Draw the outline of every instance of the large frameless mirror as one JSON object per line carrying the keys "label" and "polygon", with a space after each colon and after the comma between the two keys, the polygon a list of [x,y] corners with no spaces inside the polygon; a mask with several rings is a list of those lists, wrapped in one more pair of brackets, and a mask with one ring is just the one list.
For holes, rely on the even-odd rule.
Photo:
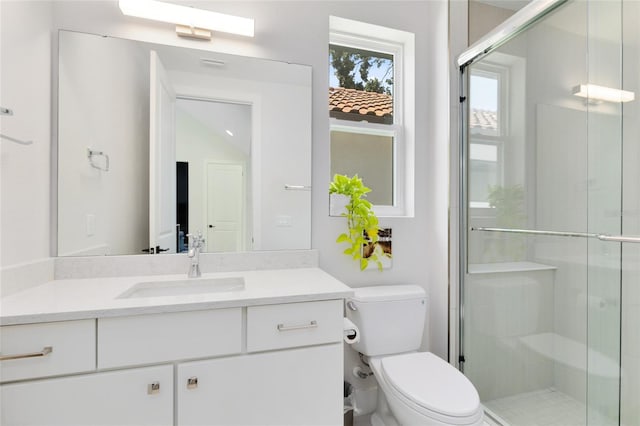
{"label": "large frameless mirror", "polygon": [[58,111],[58,256],[115,255],[167,252],[178,253],[186,250],[188,234],[201,232],[205,239],[205,252],[226,252],[254,250],[310,249],[311,171],[311,67],[274,61],[67,31],[59,31]]}

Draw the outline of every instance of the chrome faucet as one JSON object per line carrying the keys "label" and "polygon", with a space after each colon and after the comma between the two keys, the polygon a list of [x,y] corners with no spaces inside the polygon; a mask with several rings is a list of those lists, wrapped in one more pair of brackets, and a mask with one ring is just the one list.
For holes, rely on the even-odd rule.
{"label": "chrome faucet", "polygon": [[189,245],[188,256],[191,260],[191,262],[188,274],[188,278],[196,278],[201,276],[201,273],[199,265],[199,255],[202,248],[205,242],[201,232],[198,232],[197,235],[191,234],[187,234]]}

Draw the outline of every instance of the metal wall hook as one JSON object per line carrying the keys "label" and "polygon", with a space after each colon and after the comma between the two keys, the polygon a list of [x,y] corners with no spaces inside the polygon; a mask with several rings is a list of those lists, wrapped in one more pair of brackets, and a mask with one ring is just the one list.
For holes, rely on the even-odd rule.
{"label": "metal wall hook", "polygon": [[[109,156],[103,152],[101,151],[97,151],[90,149],[92,148],[87,148],[87,156],[89,160],[89,162],[92,167],[105,172],[109,171]],[[95,156],[100,156],[105,158],[105,166],[102,166],[98,164],[94,163],[94,157],[97,157]]]}
{"label": "metal wall hook", "polygon": [[30,145],[34,142],[32,141],[27,141],[21,140],[2,134],[0,134],[0,138],[4,139],[17,143],[21,145]]}
{"label": "metal wall hook", "polygon": [[[0,138],[4,139],[23,145],[30,145],[34,142],[32,141],[26,141],[18,139],[2,134],[0,134]],[[0,107],[0,115],[6,115],[10,116],[14,115],[12,110],[8,108],[2,107]]]}

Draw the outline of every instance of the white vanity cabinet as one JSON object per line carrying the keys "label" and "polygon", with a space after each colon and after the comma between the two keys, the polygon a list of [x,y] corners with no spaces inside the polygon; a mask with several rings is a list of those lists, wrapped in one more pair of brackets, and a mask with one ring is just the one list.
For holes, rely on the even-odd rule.
{"label": "white vanity cabinet", "polygon": [[1,424],[6,425],[271,425],[336,425],[342,422],[342,386],[343,364],[342,337],[342,299],[124,316],[101,317],[85,320],[1,327],[2,354],[53,347],[46,355],[0,362]]}
{"label": "white vanity cabinet", "polygon": [[173,368],[169,366],[153,367],[101,373],[96,373],[96,319],[7,326],[0,328],[1,355],[0,360],[0,381],[11,383],[0,386],[0,425],[104,425],[125,424],[148,425],[170,425],[173,421]]}
{"label": "white vanity cabinet", "polygon": [[178,364],[176,377],[177,401],[177,426],[208,425],[338,425],[342,423],[343,352],[342,347],[342,302],[338,300],[247,307],[247,353],[238,356]]}
{"label": "white vanity cabinet", "polygon": [[23,425],[74,426],[100,425],[109,426],[119,425],[156,426],[173,425],[173,367],[169,365],[159,366],[81,375],[3,385],[0,389],[2,403],[1,424],[14,426]]}

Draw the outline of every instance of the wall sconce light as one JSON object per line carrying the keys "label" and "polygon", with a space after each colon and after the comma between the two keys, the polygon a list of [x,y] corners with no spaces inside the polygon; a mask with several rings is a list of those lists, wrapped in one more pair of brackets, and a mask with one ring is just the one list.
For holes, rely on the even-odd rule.
{"label": "wall sconce light", "polygon": [[635,98],[635,93],[630,91],[626,91],[607,87],[590,84],[583,84],[576,86],[573,90],[573,95],[585,98],[589,101],[599,101],[616,102],[616,103],[633,101]]}
{"label": "wall sconce light", "polygon": [[176,24],[176,31],[179,36],[210,40],[212,30],[252,37],[254,36],[254,19],[240,17],[169,3],[153,0],[119,0],[119,6],[123,14],[141,18]]}

